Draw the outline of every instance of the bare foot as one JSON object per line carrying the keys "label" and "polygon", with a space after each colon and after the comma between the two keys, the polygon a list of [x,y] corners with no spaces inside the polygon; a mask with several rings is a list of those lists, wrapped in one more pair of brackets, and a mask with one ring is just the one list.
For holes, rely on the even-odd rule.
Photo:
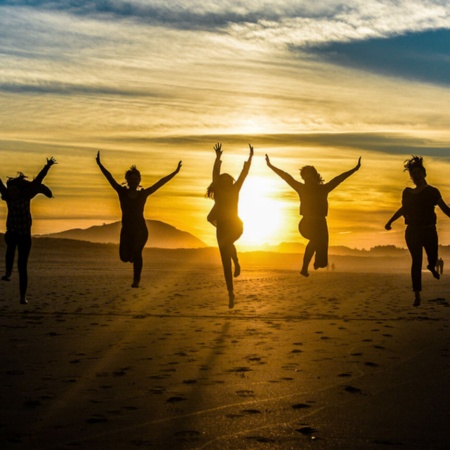
{"label": "bare foot", "polygon": [[229,292],[229,309],[232,309],[234,306],[234,301],[235,297],[234,292]]}
{"label": "bare foot", "polygon": [[239,264],[236,264],[235,266],[234,273],[234,277],[238,277],[239,276],[241,272],[241,268]]}
{"label": "bare foot", "polygon": [[421,296],[419,292],[416,292],[415,295],[415,299],[413,305],[415,307],[416,307],[420,306],[421,302]]}
{"label": "bare foot", "polygon": [[434,267],[430,266],[427,266],[427,268],[432,274],[434,278],[439,279],[440,279],[440,275],[439,274]]}
{"label": "bare foot", "polygon": [[139,288],[139,281],[134,281],[131,286],[133,288]]}
{"label": "bare foot", "polygon": [[307,269],[302,269],[300,272],[301,275],[305,277],[309,277],[309,273],[308,273]]}

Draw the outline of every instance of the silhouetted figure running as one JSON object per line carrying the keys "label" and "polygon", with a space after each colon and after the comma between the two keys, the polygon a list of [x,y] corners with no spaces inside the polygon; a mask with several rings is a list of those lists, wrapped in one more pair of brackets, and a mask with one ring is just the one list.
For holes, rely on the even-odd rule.
{"label": "silhouetted figure running", "polygon": [[405,161],[404,169],[408,171],[416,188],[405,188],[402,194],[402,206],[394,214],[385,226],[386,230],[391,230],[391,224],[403,215],[406,224],[405,239],[412,258],[412,265],[411,269],[412,285],[415,296],[413,306],[419,306],[421,302],[422,281],[421,276],[423,253],[424,248],[427,255],[428,263],[427,268],[437,280],[440,276],[436,269],[436,265],[438,257],[438,236],[436,228],[436,220],[435,205],[439,206],[444,213],[450,217],[450,209],[444,201],[438,189],[429,185],[426,180],[427,173],[423,163],[423,158],[419,156],[414,156],[410,159]]}
{"label": "silhouetted figure running", "polygon": [[148,231],[144,215],[144,209],[147,198],[169,181],[181,170],[182,162],[180,161],[175,171],[160,180],[150,187],[145,189],[140,186],[141,178],[140,173],[134,165],[125,173],[126,185],[119,184],[102,164],[100,158],[100,152],[98,152],[96,159],[98,165],[106,178],[118,195],[122,212],[122,227],[120,237],[120,241],[119,252],[121,261],[133,263],[133,282],[131,287],[138,288],[140,281],[143,264],[142,253],[148,238]]}
{"label": "silhouetted figure running", "polygon": [[6,226],[5,240],[6,244],[6,265],[5,274],[2,278],[3,281],[10,281],[13,268],[16,250],[18,251],[18,267],[19,277],[20,299],[20,304],[28,304],[26,297],[28,283],[28,278],[27,265],[32,243],[31,238],[31,232],[32,220],[30,206],[30,202],[37,194],[41,193],[49,198],[53,197],[51,190],[42,183],[50,168],[57,162],[52,156],[51,158],[47,159],[47,163],[33,181],[29,181],[25,175],[20,172],[18,176],[14,178],[7,178],[6,187],[0,179],[0,191],[2,199],[7,202],[8,212]]}
{"label": "silhouetted figure running", "polygon": [[305,250],[302,268],[300,272],[302,276],[309,277],[308,267],[310,262],[315,253],[314,269],[323,268],[327,267],[328,263],[328,246],[329,238],[326,218],[328,211],[328,194],[346,179],[360,168],[361,164],[361,156],[356,166],[352,169],[339,175],[327,183],[324,183],[320,175],[313,166],[305,166],[299,170],[304,183],[297,181],[290,175],[272,165],[268,155],[266,155],[266,161],[268,166],[298,193],[300,201],[300,213],[303,217],[299,223],[299,231],[301,235],[309,241]]}
{"label": "silhouetted figure running", "polygon": [[234,243],[243,234],[243,223],[238,216],[238,210],[239,194],[242,186],[249,172],[253,155],[253,147],[249,144],[250,151],[248,160],[244,164],[242,171],[237,181],[234,180],[232,176],[226,173],[222,174],[220,172],[221,167],[222,145],[219,143],[214,146],[216,156],[213,168],[212,181],[211,185],[207,188],[207,196],[214,199],[215,203],[211,211],[206,219],[216,227],[216,235],[221,257],[229,298],[229,308],[233,308],[235,296],[234,294],[232,270],[232,260],[234,264],[234,277],[239,276],[241,269],[239,263],[236,249]]}

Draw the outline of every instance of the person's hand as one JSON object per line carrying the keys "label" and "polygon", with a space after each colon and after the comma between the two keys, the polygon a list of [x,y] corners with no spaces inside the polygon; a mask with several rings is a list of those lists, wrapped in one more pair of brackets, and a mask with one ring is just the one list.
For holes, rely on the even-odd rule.
{"label": "person's hand", "polygon": [[100,156],[100,152],[99,150],[96,157],[96,161],[99,166],[101,163]]}
{"label": "person's hand", "polygon": [[50,167],[57,163],[54,157],[49,157],[51,158],[47,158],[47,166]]}
{"label": "person's hand", "polygon": [[265,154],[266,165],[267,164],[270,168],[271,164],[270,159],[268,155],[269,154]]}
{"label": "person's hand", "polygon": [[175,172],[178,173],[180,170],[182,166],[182,161],[179,161],[177,168]]}
{"label": "person's hand", "polygon": [[361,157],[359,157],[358,162],[355,168],[356,168],[356,171],[357,169],[358,171],[361,166]]}
{"label": "person's hand", "polygon": [[251,144],[247,144],[249,145],[249,158],[252,158],[254,155],[254,149],[252,145]]}
{"label": "person's hand", "polygon": [[222,150],[222,144],[220,143],[218,143],[214,145],[214,150],[216,154],[216,157],[221,157],[223,151]]}
{"label": "person's hand", "polygon": [[385,229],[389,231],[390,229],[391,231],[391,225],[389,222],[385,225]]}

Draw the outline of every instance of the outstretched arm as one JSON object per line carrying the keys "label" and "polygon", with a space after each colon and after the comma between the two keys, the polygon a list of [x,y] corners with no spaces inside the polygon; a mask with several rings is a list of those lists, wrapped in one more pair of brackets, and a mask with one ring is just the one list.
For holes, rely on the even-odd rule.
{"label": "outstretched arm", "polygon": [[289,174],[271,164],[269,156],[266,153],[265,157],[267,165],[270,169],[271,169],[296,191],[297,191],[298,186],[302,184],[296,180]]}
{"label": "outstretched arm", "polygon": [[100,152],[99,150],[96,157],[96,161],[101,171],[112,187],[117,191],[120,189],[120,185],[113,177],[109,171],[105,168],[101,162],[100,156]]}
{"label": "outstretched arm", "polygon": [[438,205],[443,212],[449,217],[450,217],[450,208],[445,202],[442,198],[441,198],[438,203]]}
{"label": "outstretched arm", "polygon": [[329,191],[332,191],[334,189],[345,180],[354,173],[359,170],[359,169],[361,165],[361,157],[359,157],[357,165],[352,169],[341,174],[331,180],[330,182],[326,183],[327,188],[328,187]]}
{"label": "outstretched arm", "polygon": [[152,194],[164,185],[174,177],[180,170],[182,166],[182,161],[179,161],[177,168],[173,172],[166,176],[162,178],[156,183],[152,186],[148,188],[147,187],[144,191],[147,195],[147,196]]}
{"label": "outstretched arm", "polygon": [[47,157],[47,162],[46,164],[36,177],[34,178],[33,182],[37,184],[40,184],[48,173],[49,169],[55,164],[57,163],[55,159],[52,157],[48,158]]}
{"label": "outstretched arm", "polygon": [[4,184],[2,180],[0,178],[0,194],[2,199],[5,200],[6,200],[7,192],[7,188]]}
{"label": "outstretched arm", "polygon": [[241,188],[249,172],[251,165],[252,159],[254,155],[254,150],[251,144],[249,144],[249,157],[247,161],[244,164],[243,168],[238,179],[235,184],[237,185],[239,189]]}
{"label": "outstretched arm", "polygon": [[394,221],[403,216],[403,209],[402,207],[398,209],[386,224],[385,227],[386,230],[391,230],[391,226]]}
{"label": "outstretched arm", "polygon": [[218,179],[220,175],[221,163],[222,147],[222,143],[218,143],[214,145],[214,150],[216,154],[216,156],[213,167],[212,180],[213,183],[217,182]]}

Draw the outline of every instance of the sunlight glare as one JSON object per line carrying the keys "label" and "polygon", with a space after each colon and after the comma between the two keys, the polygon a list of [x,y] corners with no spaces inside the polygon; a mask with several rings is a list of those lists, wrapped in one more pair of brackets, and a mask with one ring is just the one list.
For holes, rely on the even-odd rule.
{"label": "sunlight glare", "polygon": [[254,246],[258,246],[266,244],[274,244],[279,242],[279,236],[282,223],[283,213],[283,207],[282,202],[275,199],[272,194],[277,191],[271,178],[255,177],[250,177],[246,182],[240,193],[239,208],[239,215],[244,223],[244,233],[241,240],[242,245]]}

